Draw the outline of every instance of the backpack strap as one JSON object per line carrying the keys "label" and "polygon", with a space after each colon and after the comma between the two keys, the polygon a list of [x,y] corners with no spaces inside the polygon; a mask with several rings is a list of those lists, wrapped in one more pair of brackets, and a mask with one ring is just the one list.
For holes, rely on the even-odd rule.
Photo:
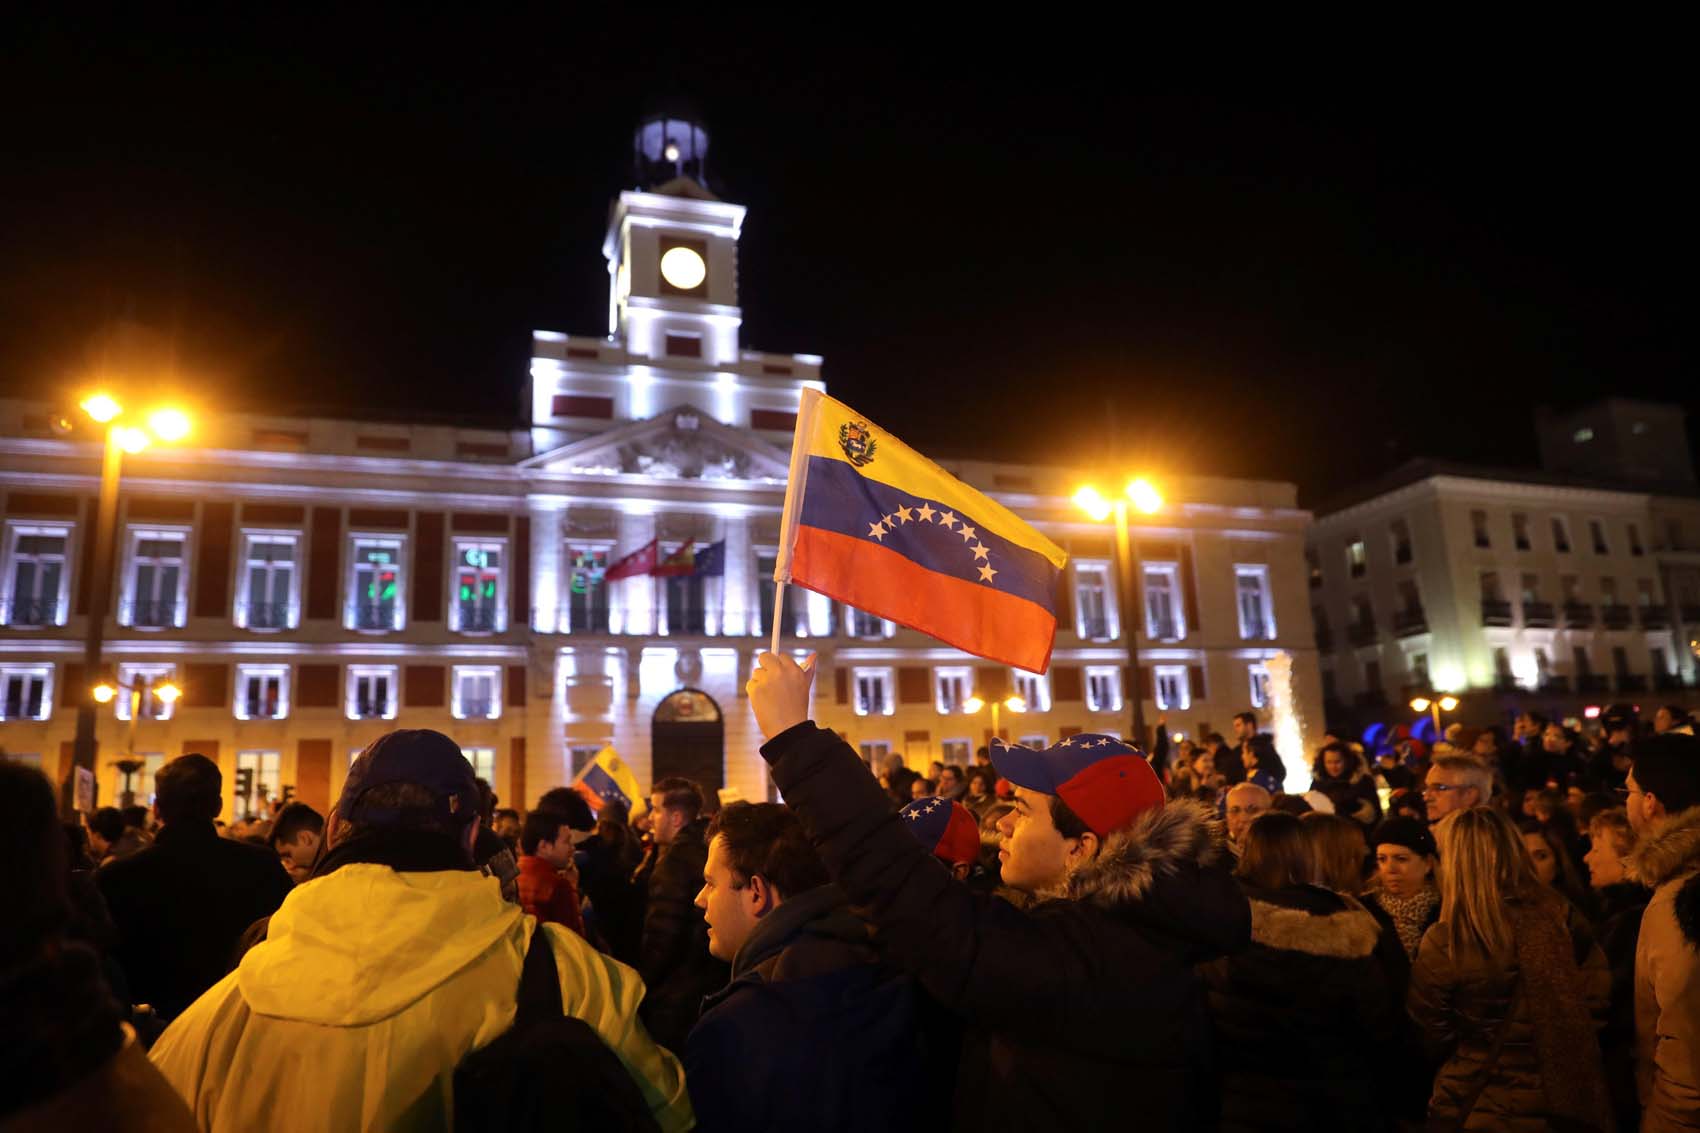
{"label": "backpack strap", "polygon": [[519,1028],[562,1016],[564,1012],[558,971],[549,937],[543,922],[539,921],[535,927],[525,954],[518,991],[514,1028]]}

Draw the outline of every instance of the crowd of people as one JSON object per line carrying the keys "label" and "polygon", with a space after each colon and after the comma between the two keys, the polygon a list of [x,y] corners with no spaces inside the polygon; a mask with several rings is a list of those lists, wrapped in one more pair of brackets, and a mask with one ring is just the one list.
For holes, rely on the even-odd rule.
{"label": "crowd of people", "polygon": [[224,781],[215,762],[186,754],[158,771],[152,808],[104,808],[62,825],[51,784],[27,767],[0,763],[0,830],[9,850],[0,945],[0,1016],[11,1057],[0,1061],[0,1127],[148,1129],[1096,1129],[1119,1125],[1222,1130],[1700,1129],[1700,746],[1681,708],[1661,708],[1647,728],[1623,705],[1587,734],[1526,714],[1510,730],[1455,728],[1431,747],[1404,732],[1376,752],[1331,734],[1299,772],[1249,712],[1235,718],[1232,737],[1173,738],[1160,722],[1150,754],[1110,734],[1074,734],[1041,751],[995,741],[964,764],[868,766],[842,738],[810,721],[811,666],[764,653],[747,687],[781,803],[726,802],[688,779],[660,779],[635,810],[556,786],[527,809],[503,808],[447,735],[404,728],[359,755],[328,815],[295,800],[223,825]]}

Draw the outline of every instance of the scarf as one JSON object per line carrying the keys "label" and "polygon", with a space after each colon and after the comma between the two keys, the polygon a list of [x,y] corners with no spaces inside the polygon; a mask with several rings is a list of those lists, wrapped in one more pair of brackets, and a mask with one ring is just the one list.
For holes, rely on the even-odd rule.
{"label": "scarf", "polygon": [[1514,935],[1516,959],[1528,1009],[1543,1091],[1551,1116],[1569,1123],[1557,1127],[1612,1130],[1614,1124],[1601,1065],[1600,1047],[1586,1003],[1584,985],[1561,898],[1544,887],[1515,894],[1505,903]]}
{"label": "scarf", "polygon": [[1419,893],[1409,897],[1396,897],[1381,889],[1375,895],[1376,901],[1392,918],[1399,939],[1409,958],[1414,960],[1423,935],[1429,925],[1431,917],[1440,904],[1439,891],[1432,885],[1426,883]]}

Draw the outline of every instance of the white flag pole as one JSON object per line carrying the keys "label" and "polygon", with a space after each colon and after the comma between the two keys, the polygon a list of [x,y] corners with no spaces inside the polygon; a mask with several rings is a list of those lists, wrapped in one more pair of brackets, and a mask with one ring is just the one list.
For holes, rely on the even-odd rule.
{"label": "white flag pole", "polygon": [[779,650],[779,643],[783,619],[783,595],[787,584],[782,580],[775,580],[775,592],[772,634],[770,652],[777,654]]}

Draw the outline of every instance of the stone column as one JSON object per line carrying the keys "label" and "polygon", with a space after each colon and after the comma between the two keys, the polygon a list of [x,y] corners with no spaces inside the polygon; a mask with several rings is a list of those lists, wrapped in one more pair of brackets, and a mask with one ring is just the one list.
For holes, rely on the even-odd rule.
{"label": "stone column", "polygon": [[559,633],[561,625],[561,603],[564,586],[562,554],[563,550],[562,523],[564,508],[556,502],[534,499],[530,500],[529,511],[531,522],[531,589],[533,608],[532,628],[539,633]]}
{"label": "stone column", "polygon": [[721,584],[722,599],[721,634],[738,638],[756,632],[754,612],[760,608],[751,604],[753,594],[751,578],[754,572],[754,563],[750,548],[748,518],[742,515],[726,516],[723,525],[725,548],[725,572]]}

